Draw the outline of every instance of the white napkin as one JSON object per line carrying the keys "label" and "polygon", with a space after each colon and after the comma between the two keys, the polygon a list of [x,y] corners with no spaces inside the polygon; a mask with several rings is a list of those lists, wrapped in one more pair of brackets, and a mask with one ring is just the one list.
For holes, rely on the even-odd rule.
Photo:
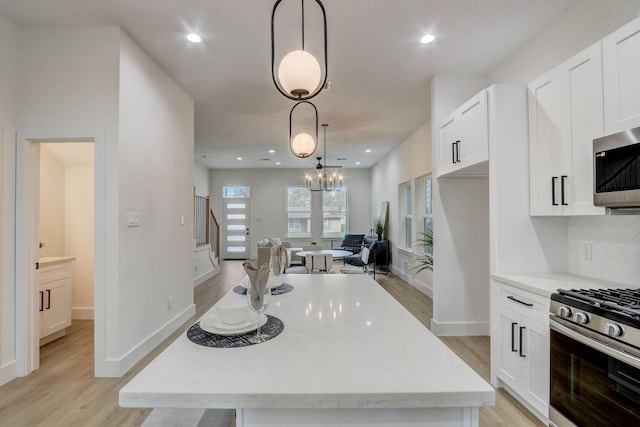
{"label": "white napkin", "polygon": [[249,278],[251,291],[250,303],[254,310],[259,310],[264,304],[264,293],[269,277],[269,267],[265,264],[258,269],[252,263],[244,261],[243,266]]}

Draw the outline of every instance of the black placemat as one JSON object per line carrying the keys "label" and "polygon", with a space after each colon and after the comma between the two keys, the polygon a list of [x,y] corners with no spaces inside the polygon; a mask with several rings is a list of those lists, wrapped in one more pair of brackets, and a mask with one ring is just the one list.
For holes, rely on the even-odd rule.
{"label": "black placemat", "polygon": [[[293,291],[294,288],[293,285],[287,283],[283,283],[274,289],[272,289],[272,295],[278,295],[287,293]],[[246,295],[247,291],[247,288],[240,285],[237,286],[233,288],[233,292],[242,295]]]}
{"label": "black placemat", "polygon": [[[235,348],[248,346],[256,344],[248,340],[256,334],[256,329],[240,335],[228,336],[224,336],[210,333],[201,329],[199,322],[190,327],[187,333],[187,337],[193,342],[199,345],[210,347],[223,348]],[[268,320],[261,328],[261,335],[268,335],[266,342],[278,336],[284,329],[284,323],[279,319],[271,315],[267,315]]]}

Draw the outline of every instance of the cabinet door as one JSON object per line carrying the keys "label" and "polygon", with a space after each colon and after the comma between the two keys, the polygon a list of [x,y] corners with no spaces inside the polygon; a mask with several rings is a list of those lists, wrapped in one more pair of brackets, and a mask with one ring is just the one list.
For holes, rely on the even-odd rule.
{"label": "cabinet door", "polygon": [[438,177],[455,169],[456,165],[454,163],[456,144],[460,139],[460,121],[454,113],[446,119],[440,127],[439,134],[439,150]]}
{"label": "cabinet door", "polygon": [[459,167],[463,167],[485,161],[488,161],[488,127],[487,104],[487,92],[483,90],[463,105],[460,109],[460,141],[458,149],[459,155]]}
{"label": "cabinet door", "polygon": [[520,315],[516,312],[501,305],[496,304],[495,309],[495,313],[496,319],[494,320],[499,326],[499,337],[498,362],[497,376],[504,382],[513,388],[518,390],[521,376],[519,369],[520,361],[518,360],[519,342],[519,322]]}
{"label": "cabinet door", "polygon": [[605,106],[604,110],[605,134],[615,133],[640,126],[640,17],[607,36],[603,40],[604,102]]}
{"label": "cabinet door", "polygon": [[549,364],[550,345],[549,338],[549,325],[541,323],[530,318],[523,314],[521,320],[524,326],[523,350],[521,360],[525,365],[523,371],[527,377],[523,381],[526,386],[524,398],[543,415],[548,416],[549,392],[550,385],[549,380],[550,373]]}
{"label": "cabinet door", "polygon": [[40,338],[68,327],[71,323],[69,290],[70,291],[70,278],[64,278],[55,281],[49,282],[41,289],[44,293],[44,309],[41,313],[41,323]]}
{"label": "cabinet door", "polygon": [[596,215],[605,213],[604,208],[593,206],[593,139],[603,136],[604,126],[602,75],[602,44],[598,42],[574,57],[564,65],[569,78],[569,97],[571,132],[571,169],[566,175],[565,189],[567,199],[570,205],[571,215]]}
{"label": "cabinet door", "polygon": [[570,149],[570,130],[568,96],[568,84],[567,77],[560,68],[556,68],[530,84],[529,89],[529,100],[530,188],[530,215],[553,215],[562,213],[561,186],[561,177],[567,173],[565,165]]}

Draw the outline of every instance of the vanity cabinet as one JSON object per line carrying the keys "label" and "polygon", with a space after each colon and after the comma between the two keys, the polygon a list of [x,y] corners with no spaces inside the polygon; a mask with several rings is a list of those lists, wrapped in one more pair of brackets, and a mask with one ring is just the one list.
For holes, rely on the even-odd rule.
{"label": "vanity cabinet", "polygon": [[604,96],[605,114],[604,118],[606,135],[634,128],[640,127],[640,18],[637,18],[604,38],[602,42],[603,50]]}
{"label": "vanity cabinet", "polygon": [[488,158],[489,152],[487,96],[487,91],[483,90],[448,116],[441,124],[439,130],[439,152],[437,176],[459,176],[488,175]]}
{"label": "vanity cabinet", "polygon": [[492,378],[494,387],[507,387],[511,393],[516,395],[523,404],[536,412],[543,419],[548,418],[549,392],[549,303],[547,298],[526,291],[494,280],[492,282],[493,292],[491,332],[492,359]]}
{"label": "vanity cabinet", "polygon": [[593,165],[592,140],[604,135],[602,45],[598,42],[529,84],[529,131],[530,165],[530,215],[603,215],[606,209],[593,206]]}
{"label": "vanity cabinet", "polygon": [[[71,266],[70,261],[41,266],[39,270],[39,291],[37,303],[40,315],[40,335],[41,343],[49,342],[46,338],[56,333],[61,336],[65,328],[71,325],[71,287],[72,283]],[[59,336],[55,335],[52,337],[56,338]]]}

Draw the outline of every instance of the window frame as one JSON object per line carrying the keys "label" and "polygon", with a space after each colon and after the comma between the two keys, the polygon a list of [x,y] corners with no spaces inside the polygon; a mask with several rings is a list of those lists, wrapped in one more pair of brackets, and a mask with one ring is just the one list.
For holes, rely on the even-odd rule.
{"label": "window frame", "polygon": [[[285,234],[287,238],[312,238],[312,228],[311,223],[313,216],[312,212],[313,208],[312,193],[303,185],[292,185],[286,185],[286,212],[287,216],[286,229]],[[299,230],[301,226],[300,218],[291,218],[290,215],[293,212],[290,210],[289,199],[289,192],[291,188],[296,188],[305,190],[308,194],[308,199],[309,203],[308,210],[296,210],[295,213],[308,213],[308,218],[310,226],[308,231],[303,234],[299,231],[294,234],[290,234],[289,221],[293,219],[298,219]]]}
{"label": "window frame", "polygon": [[[333,233],[328,235],[325,230],[324,223],[325,206],[324,199],[328,191],[323,191],[321,199],[321,214],[320,218],[322,230],[322,239],[336,239],[343,238],[345,234],[348,229],[348,210],[349,212],[348,203],[348,190],[346,184],[341,186],[337,186],[334,192],[344,192],[344,209],[340,211],[341,215],[344,214],[344,229],[338,234]],[[341,218],[341,229],[342,227],[342,216]],[[313,205],[312,210],[313,212]]]}

